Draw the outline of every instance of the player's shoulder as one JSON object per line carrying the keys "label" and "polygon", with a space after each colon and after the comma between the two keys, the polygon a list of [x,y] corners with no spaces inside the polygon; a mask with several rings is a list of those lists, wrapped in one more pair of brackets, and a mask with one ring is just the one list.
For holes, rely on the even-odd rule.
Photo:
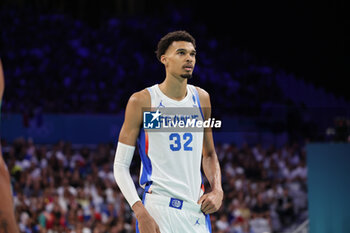
{"label": "player's shoulder", "polygon": [[194,86],[198,92],[198,93],[201,97],[202,94],[202,96],[206,96],[209,97],[209,93],[207,91],[200,87],[196,86]]}
{"label": "player's shoulder", "polygon": [[202,88],[197,86],[194,86],[196,89],[198,93],[199,99],[201,103],[202,107],[210,107],[210,97],[208,92]]}
{"label": "player's shoulder", "polygon": [[210,101],[210,96],[208,92],[202,88],[197,86],[193,86],[195,87],[197,91],[201,102],[202,102],[206,103]]}
{"label": "player's shoulder", "polygon": [[151,103],[151,97],[149,92],[147,89],[143,89],[143,90],[133,93],[129,99],[128,105],[129,104],[141,107],[150,107]]}

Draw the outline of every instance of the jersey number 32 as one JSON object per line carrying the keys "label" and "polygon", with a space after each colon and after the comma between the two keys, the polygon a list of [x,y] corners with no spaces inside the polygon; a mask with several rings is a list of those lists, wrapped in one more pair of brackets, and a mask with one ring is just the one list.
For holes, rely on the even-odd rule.
{"label": "jersey number 32", "polygon": [[169,139],[171,143],[170,145],[170,149],[173,151],[180,151],[182,147],[182,142],[183,140],[183,150],[186,151],[192,151],[192,146],[190,146],[191,143],[193,139],[193,135],[190,133],[184,133],[182,136],[182,140],[181,139],[181,137],[179,133],[172,133],[169,135]]}

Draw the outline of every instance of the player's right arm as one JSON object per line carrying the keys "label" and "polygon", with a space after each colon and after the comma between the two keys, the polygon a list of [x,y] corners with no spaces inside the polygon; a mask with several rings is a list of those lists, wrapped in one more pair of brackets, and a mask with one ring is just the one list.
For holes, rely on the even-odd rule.
{"label": "player's right arm", "polygon": [[114,177],[121,191],[131,207],[135,214],[139,224],[139,229],[141,233],[160,233],[159,227],[155,221],[150,215],[142,203],[137,193],[135,186],[131,177],[129,169],[135,149],[136,142],[142,123],[142,109],[151,105],[151,99],[148,90],[143,90],[132,95],[129,100],[125,112],[125,119],[119,135],[119,139],[114,164]]}
{"label": "player's right arm", "polygon": [[[18,232],[18,229],[15,218],[14,213],[13,203],[10,182],[10,177],[5,163],[2,157],[1,146],[0,144],[0,232],[9,232],[14,233]],[[1,104],[4,88],[4,78],[1,61],[0,59],[0,102]]]}
{"label": "player's right arm", "polygon": [[13,205],[9,174],[4,161],[2,157],[2,153],[0,151],[0,207],[0,232],[9,232],[14,233],[18,232],[18,228],[16,222],[14,214],[14,209]]}

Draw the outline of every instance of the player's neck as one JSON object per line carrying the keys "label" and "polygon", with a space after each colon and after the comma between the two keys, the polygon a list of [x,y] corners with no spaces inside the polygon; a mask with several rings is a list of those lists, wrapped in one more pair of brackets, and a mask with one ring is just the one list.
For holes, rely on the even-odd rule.
{"label": "player's neck", "polygon": [[160,84],[159,85],[160,90],[167,96],[172,99],[179,101],[186,97],[187,93],[187,79],[181,78],[169,77],[167,76],[164,81]]}

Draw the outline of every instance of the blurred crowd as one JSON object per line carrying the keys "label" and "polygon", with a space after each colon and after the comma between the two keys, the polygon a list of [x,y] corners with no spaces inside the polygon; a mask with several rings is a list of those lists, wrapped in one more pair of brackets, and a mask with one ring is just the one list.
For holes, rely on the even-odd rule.
{"label": "blurred crowd", "polygon": [[218,118],[224,115],[250,117],[263,120],[261,127],[265,130],[280,133],[287,130],[293,141],[306,137],[321,140],[319,134],[325,134],[325,128],[331,124],[331,120],[334,116],[327,118],[324,112],[331,113],[328,108],[319,110],[311,108],[323,104],[327,106],[349,106],[345,101],[307,84],[281,69],[264,60],[260,59],[243,49],[235,47],[230,38],[220,35],[213,37],[205,25],[193,19],[190,10],[185,10],[180,13],[174,8],[161,20],[155,16],[123,16],[100,19],[99,25],[91,26],[86,22],[68,15],[56,13],[44,13],[30,7],[17,8],[4,5],[0,10],[0,21],[2,46],[0,54],[4,67],[6,86],[2,107],[3,113],[21,113],[25,121],[38,113],[118,113],[123,111],[131,94],[163,80],[165,75],[163,66],[156,58],[154,52],[159,39],[171,30],[187,29],[196,39],[197,47],[197,62],[193,78],[188,82],[201,87],[210,92],[213,114]]}
{"label": "blurred crowd", "polygon": [[[76,146],[62,141],[54,145],[38,145],[30,140],[18,139],[10,145],[3,144],[4,157],[10,171],[13,188],[16,217],[21,231],[26,233],[43,232],[53,233],[60,232],[106,233],[129,232],[135,232],[135,217],[116,185],[113,174],[113,164],[115,149],[114,144],[101,144],[95,147]],[[307,218],[307,192],[306,188],[307,170],[305,164],[306,155],[303,147],[297,144],[276,148],[272,146],[265,147],[261,145],[244,145],[240,147],[230,144],[217,144],[216,149],[222,168],[222,178],[224,193],[223,205],[217,213],[211,215],[212,228],[214,233],[248,233],[281,232],[301,222]],[[141,197],[143,191],[138,184],[138,179],[140,164],[139,156],[135,155],[130,169],[135,184]],[[205,180],[206,191],[211,190]]]}
{"label": "blurred crowd", "polygon": [[234,47],[229,38],[210,37],[205,24],[188,24],[191,19],[191,13],[185,11],[180,14],[174,9],[166,18],[160,20],[156,17],[143,16],[137,17],[117,17],[106,19],[97,27],[91,27],[86,22],[61,14],[40,14],[30,8],[17,8],[3,7],[0,11],[1,38],[3,46],[0,52],[4,65],[6,81],[6,89],[2,111],[15,113],[32,112],[37,106],[50,113],[69,113],[73,112],[90,113],[116,113],[124,109],[127,100],[133,92],[162,81],[165,75],[163,65],[157,60],[154,52],[160,38],[170,31],[185,28],[196,38],[198,54],[194,77],[190,82],[205,89],[210,93],[220,92],[220,95],[212,95],[212,101],[219,110],[226,113],[235,112],[234,106],[245,106],[246,113],[257,111],[263,103],[284,103],[285,99],[275,80],[277,76],[286,75],[260,61],[246,51]]}

